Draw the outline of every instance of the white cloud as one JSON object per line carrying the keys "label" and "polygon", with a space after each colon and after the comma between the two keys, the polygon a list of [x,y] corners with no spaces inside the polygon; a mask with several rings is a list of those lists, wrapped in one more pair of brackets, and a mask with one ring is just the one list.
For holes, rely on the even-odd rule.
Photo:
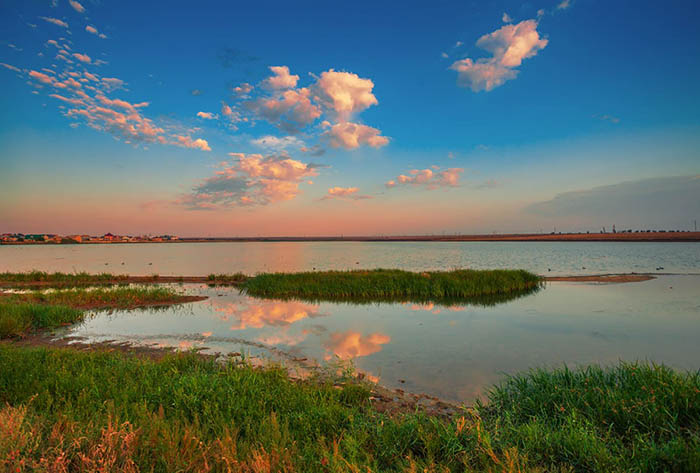
{"label": "white cloud", "polygon": [[489,34],[484,35],[477,41],[476,45],[491,53],[493,57],[474,60],[468,58],[462,59],[453,63],[450,68],[458,72],[458,85],[465,87],[469,87],[475,92],[482,91],[489,91],[516,77],[519,71],[515,68],[520,66],[523,60],[534,56],[548,44],[548,40],[541,38],[537,30],[537,20],[525,20],[517,24],[508,24]]}
{"label": "white cloud", "polygon": [[298,138],[294,136],[277,137],[272,135],[268,135],[255,139],[251,140],[251,144],[261,148],[277,152],[279,153],[286,149],[295,148],[300,149],[304,146],[304,142]]}
{"label": "white cloud", "polygon": [[273,76],[266,79],[262,82],[262,86],[271,89],[286,89],[295,88],[299,79],[299,75],[290,75],[289,67],[285,66],[270,66],[269,69],[273,72]]}
{"label": "white cloud", "polygon": [[348,122],[342,122],[331,126],[323,135],[328,140],[328,144],[334,148],[343,148],[349,150],[355,149],[362,145],[367,145],[377,148],[384,146],[390,142],[388,138],[380,135],[380,130],[369,126]]}
{"label": "white cloud", "polygon": [[340,72],[331,69],[322,73],[318,80],[312,87],[315,100],[323,106],[323,108],[342,121],[346,121],[356,114],[373,105],[377,105],[378,101],[372,92],[374,84],[370,79],[360,78],[356,73]]}
{"label": "white cloud", "polygon": [[504,12],[502,17],[502,21],[505,23],[510,23],[513,21],[511,17],[505,12]]}

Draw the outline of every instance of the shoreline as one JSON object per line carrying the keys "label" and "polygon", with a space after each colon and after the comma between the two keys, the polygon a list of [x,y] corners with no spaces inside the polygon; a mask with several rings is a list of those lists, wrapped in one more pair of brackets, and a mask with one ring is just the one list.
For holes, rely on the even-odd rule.
{"label": "shoreline", "polygon": [[50,245],[73,244],[81,245],[110,244],[138,244],[181,243],[284,242],[471,242],[603,242],[700,242],[700,231],[659,231],[653,232],[639,231],[641,232],[606,233],[538,233],[486,234],[464,235],[457,234],[449,235],[405,235],[383,236],[314,236],[306,237],[284,236],[252,237],[214,237],[210,238],[196,237],[185,237],[174,240],[152,241],[147,240],[129,241],[91,241],[71,243],[43,242],[22,242],[2,241],[0,245]]}

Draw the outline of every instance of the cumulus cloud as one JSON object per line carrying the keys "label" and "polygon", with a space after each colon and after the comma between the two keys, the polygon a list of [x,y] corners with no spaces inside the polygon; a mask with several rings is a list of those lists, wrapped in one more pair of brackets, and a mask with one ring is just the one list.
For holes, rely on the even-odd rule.
{"label": "cumulus cloud", "polygon": [[56,18],[48,17],[42,17],[44,16],[40,17],[39,18],[47,22],[60,26],[64,28],[68,28],[69,25],[66,22]]}
{"label": "cumulus cloud", "polygon": [[201,111],[196,114],[196,116],[203,119],[212,120],[217,118],[219,117],[215,114],[211,112],[205,112]]}
{"label": "cumulus cloud", "polygon": [[289,67],[285,66],[270,66],[269,68],[273,75],[262,82],[262,86],[271,89],[286,89],[295,88],[299,79],[299,75],[290,75]]}
{"label": "cumulus cloud", "polygon": [[195,149],[199,149],[203,151],[212,151],[207,141],[203,139],[199,138],[193,140],[190,136],[175,136],[176,140],[174,143],[175,144],[182,147]]}
{"label": "cumulus cloud", "polygon": [[348,122],[342,122],[331,126],[323,135],[328,140],[328,144],[334,148],[343,148],[349,150],[355,149],[362,145],[367,145],[377,148],[384,146],[390,142],[388,138],[380,135],[380,130],[369,126]]}
{"label": "cumulus cloud", "polygon": [[75,0],[69,0],[69,3],[72,8],[79,13],[83,13],[85,12],[85,8],[79,2]]}
{"label": "cumulus cloud", "polygon": [[343,199],[360,200],[373,198],[371,196],[367,195],[358,194],[360,188],[354,187],[339,187],[338,186],[329,188],[327,194],[321,200],[335,199]]}
{"label": "cumulus cloud", "polygon": [[264,205],[293,199],[300,193],[299,186],[304,180],[318,174],[314,166],[293,159],[286,154],[265,156],[258,154],[230,153],[233,159],[219,164],[220,170],[213,176],[202,181],[193,188],[191,193],[181,197],[177,202],[191,209],[211,209],[250,205]]}
{"label": "cumulus cloud", "polygon": [[484,91],[489,91],[516,77],[518,73],[517,67],[521,65],[523,60],[534,56],[548,44],[548,40],[541,38],[537,30],[537,21],[532,19],[523,21],[517,24],[508,24],[493,32],[483,36],[477,41],[476,45],[493,55],[489,58],[474,59],[466,58],[454,62],[450,68],[458,72],[458,85],[471,88],[473,92]]}
{"label": "cumulus cloud", "polygon": [[259,116],[276,125],[281,129],[289,133],[297,133],[303,128],[312,123],[321,116],[321,109],[310,101],[310,92],[308,88],[300,88],[285,90],[277,97],[262,97],[247,103],[248,108],[252,110]]}
{"label": "cumulus cloud", "polygon": [[391,180],[385,183],[386,188],[392,188],[401,185],[408,185],[421,186],[427,189],[432,190],[441,187],[458,187],[460,175],[464,172],[464,168],[449,168],[442,170],[437,166],[424,169],[414,169],[409,171],[407,175],[403,174],[399,175],[396,179]]}
{"label": "cumulus cloud", "polygon": [[315,100],[333,115],[342,121],[348,120],[356,114],[373,105],[377,105],[378,101],[372,92],[374,84],[370,79],[360,78],[357,74],[346,72],[339,72],[331,69],[322,73],[312,88]]}

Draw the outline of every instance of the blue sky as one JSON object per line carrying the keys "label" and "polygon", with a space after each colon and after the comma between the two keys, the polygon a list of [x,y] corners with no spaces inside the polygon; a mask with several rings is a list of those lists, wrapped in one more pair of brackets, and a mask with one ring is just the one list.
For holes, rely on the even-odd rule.
{"label": "blue sky", "polygon": [[[697,30],[698,8],[694,2],[608,2],[588,0],[525,2],[386,2],[354,2],[352,6],[327,3],[136,2],[5,1],[1,7],[0,70],[0,167],[2,231],[120,231],[134,233],[164,231],[184,234],[415,233],[442,231],[528,231],[557,224],[571,230],[594,229],[614,223],[642,227],[646,225],[687,226],[700,209],[688,196],[700,195],[700,122],[700,35]],[[549,201],[563,193],[664,177],[667,205],[684,210],[666,215],[621,207],[617,215],[573,214],[528,214],[531,204]],[[109,108],[119,115],[109,118],[96,108]],[[631,200],[642,207],[652,195]],[[83,84],[63,85],[72,76]],[[138,131],[112,121],[124,120]]]}

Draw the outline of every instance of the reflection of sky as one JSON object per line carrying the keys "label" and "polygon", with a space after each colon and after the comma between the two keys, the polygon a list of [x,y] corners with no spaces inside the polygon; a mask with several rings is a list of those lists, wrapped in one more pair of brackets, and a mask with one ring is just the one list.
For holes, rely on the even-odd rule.
{"label": "reflection of sky", "polygon": [[162,311],[146,310],[129,312],[99,313],[71,332],[95,339],[156,343],[181,349],[206,348],[213,352],[248,352],[255,355],[303,357],[320,362],[336,359],[353,360],[359,369],[381,378],[387,385],[457,400],[468,400],[482,394],[485,388],[499,381],[505,373],[514,373],[538,366],[554,366],[596,363],[613,363],[619,360],[649,359],[683,369],[699,369],[700,305],[700,276],[669,276],[646,282],[614,285],[553,283],[541,292],[492,307],[445,307],[429,304],[388,304],[360,305],[259,300],[240,295],[236,289],[185,285],[185,291],[206,294],[208,300]]}

